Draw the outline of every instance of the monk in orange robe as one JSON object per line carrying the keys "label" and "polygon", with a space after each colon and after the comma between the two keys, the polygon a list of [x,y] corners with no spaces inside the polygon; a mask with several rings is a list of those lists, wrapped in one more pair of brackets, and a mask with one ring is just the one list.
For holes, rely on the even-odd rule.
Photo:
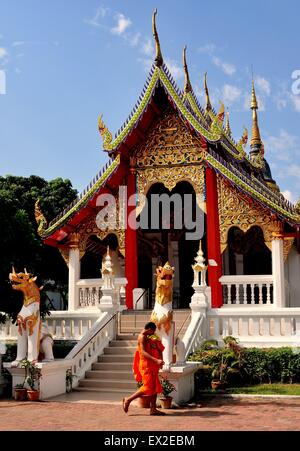
{"label": "monk in orange robe", "polygon": [[163,365],[162,353],[164,348],[158,336],[155,335],[156,326],[153,322],[149,322],[145,326],[141,333],[139,334],[137,350],[134,357],[133,370],[136,381],[142,383],[141,387],[131,397],[123,399],[123,408],[126,414],[128,412],[129,406],[132,401],[142,396],[150,396],[150,415],[164,415],[166,414],[156,409],[156,404],[157,394],[162,392],[162,389],[158,375],[160,369]]}

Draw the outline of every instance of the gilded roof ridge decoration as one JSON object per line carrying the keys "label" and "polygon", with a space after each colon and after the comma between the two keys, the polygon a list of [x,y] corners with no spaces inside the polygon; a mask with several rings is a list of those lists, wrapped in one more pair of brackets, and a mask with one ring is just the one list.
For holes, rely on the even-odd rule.
{"label": "gilded roof ridge decoration", "polygon": [[[217,170],[230,181],[243,190],[257,201],[268,207],[270,209],[275,213],[281,215],[283,220],[287,218],[299,224],[300,220],[300,215],[296,211],[294,207],[293,209],[290,205],[283,201],[284,207],[275,203],[274,196],[263,194],[258,191],[258,187],[256,183],[251,184],[250,179],[244,180],[246,177],[236,170],[240,174],[238,175],[234,174],[233,167],[229,168],[227,164],[222,164],[226,162],[212,150],[212,154],[207,154],[205,158],[209,164],[210,163],[213,168]],[[256,185],[254,187],[250,185]]]}
{"label": "gilded roof ridge decoration", "polygon": [[120,164],[120,154],[113,160],[109,160],[102,168],[96,176],[90,183],[82,193],[67,207],[63,210],[61,214],[54,218],[49,224],[47,229],[43,230],[42,237],[45,238],[55,231],[59,227],[63,225],[72,215],[85,206],[85,205],[92,197],[103,184],[112,174]]}

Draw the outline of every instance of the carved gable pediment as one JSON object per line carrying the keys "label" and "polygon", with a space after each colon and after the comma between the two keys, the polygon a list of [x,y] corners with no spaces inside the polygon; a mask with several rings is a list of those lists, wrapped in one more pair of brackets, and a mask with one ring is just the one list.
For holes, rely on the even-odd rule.
{"label": "carved gable pediment", "polygon": [[149,130],[145,141],[132,150],[131,164],[137,168],[153,166],[185,164],[200,163],[203,159],[205,147],[205,141],[201,142],[198,138],[194,137],[189,129],[185,125],[176,112],[169,107],[164,112],[161,118],[152,125]]}

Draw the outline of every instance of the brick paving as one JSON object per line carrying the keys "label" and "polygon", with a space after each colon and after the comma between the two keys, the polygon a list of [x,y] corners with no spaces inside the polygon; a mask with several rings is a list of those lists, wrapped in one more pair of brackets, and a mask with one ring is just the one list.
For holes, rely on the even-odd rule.
{"label": "brick paving", "polygon": [[134,405],[130,406],[129,414],[125,414],[122,409],[121,403],[71,402],[44,401],[40,402],[17,402],[13,400],[0,400],[0,431],[7,431],[135,431],[265,431],[300,431],[300,399],[291,399],[241,398],[235,399],[215,397],[216,398],[203,398],[200,405],[176,408],[164,412],[168,414],[164,417],[149,416],[149,409],[142,409]]}

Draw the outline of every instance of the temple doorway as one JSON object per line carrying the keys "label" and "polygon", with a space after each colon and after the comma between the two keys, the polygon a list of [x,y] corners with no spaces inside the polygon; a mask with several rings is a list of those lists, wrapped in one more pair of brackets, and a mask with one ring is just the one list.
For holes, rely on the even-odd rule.
{"label": "temple doorway", "polygon": [[[147,194],[147,203],[138,218],[142,226],[137,230],[138,254],[138,277],[139,287],[147,289],[148,293],[148,308],[154,307],[156,282],[155,271],[156,267],[164,264],[168,261],[175,269],[173,292],[173,308],[188,308],[193,292],[192,286],[193,276],[192,264],[199,248],[199,239],[202,238],[204,252],[206,256],[206,240],[202,235],[205,231],[205,216],[196,203],[196,194],[191,184],[187,182],[179,182],[171,192],[160,183],[153,184]],[[152,195],[160,196],[166,194],[169,198],[175,195],[182,200],[182,204],[170,202],[170,209],[160,206],[159,219],[153,220],[154,213],[151,204]],[[189,236],[196,230],[186,226],[187,209],[192,205],[192,221],[200,220],[203,225],[196,234]],[[185,202],[187,194],[191,195],[188,202]],[[180,226],[180,217],[182,221]]]}

